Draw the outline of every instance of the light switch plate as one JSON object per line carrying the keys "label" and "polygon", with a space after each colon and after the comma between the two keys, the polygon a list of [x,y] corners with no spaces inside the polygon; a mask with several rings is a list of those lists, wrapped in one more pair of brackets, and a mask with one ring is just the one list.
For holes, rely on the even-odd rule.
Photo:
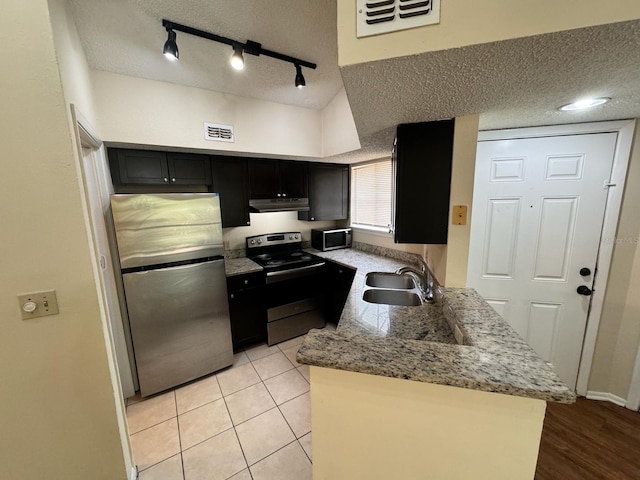
{"label": "light switch plate", "polygon": [[59,313],[57,299],[55,290],[49,290],[51,291],[35,292],[17,296],[22,318],[24,320],[51,315],[55,315]]}
{"label": "light switch plate", "polygon": [[454,205],[453,208],[452,225],[467,225],[467,205]]}

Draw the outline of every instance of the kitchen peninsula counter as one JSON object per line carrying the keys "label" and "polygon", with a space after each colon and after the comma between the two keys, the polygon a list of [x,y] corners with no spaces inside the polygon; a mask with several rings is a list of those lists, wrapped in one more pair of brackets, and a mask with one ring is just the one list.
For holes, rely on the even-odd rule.
{"label": "kitchen peninsula counter", "polygon": [[[310,365],[313,478],[319,480],[344,480],[363,477],[370,480],[444,478],[451,480],[530,480],[534,478],[547,401],[570,403],[575,402],[575,395],[554,372],[473,289],[444,287],[435,304],[407,307],[372,304],[362,301],[366,273],[374,271],[393,272],[399,267],[414,264],[415,257],[393,252],[400,257],[390,258],[365,245],[369,253],[354,248],[328,252],[308,251],[357,270],[336,331],[310,330],[296,355],[298,362]],[[456,325],[462,331],[462,345],[457,344],[451,333]]]}
{"label": "kitchen peninsula counter", "polygon": [[[387,257],[354,249],[345,249],[326,252],[308,251],[357,270],[353,283],[336,331],[311,330],[298,351],[298,361],[305,364],[355,372],[464,388],[564,403],[573,403],[576,395],[557,376],[550,365],[539,357],[529,346],[493,309],[475,290],[466,288],[442,288],[443,297],[438,303],[412,307],[371,304],[362,300],[366,273],[374,271],[393,272],[399,267],[411,264],[412,256],[400,259]],[[452,333],[453,325],[457,325],[464,335],[463,345],[456,344]]]}

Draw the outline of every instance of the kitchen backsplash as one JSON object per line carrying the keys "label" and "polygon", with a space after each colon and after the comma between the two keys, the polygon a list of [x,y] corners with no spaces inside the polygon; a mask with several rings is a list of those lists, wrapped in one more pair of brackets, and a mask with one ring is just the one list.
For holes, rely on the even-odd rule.
{"label": "kitchen backsplash", "polygon": [[247,226],[228,228],[223,228],[223,238],[225,247],[225,251],[233,252],[240,249],[244,251],[246,237],[263,234],[294,231],[302,233],[302,240],[310,243],[311,229],[316,228],[335,227],[336,221],[324,221],[310,222],[298,220],[297,216],[297,212],[273,212],[271,213],[250,213],[251,226]]}

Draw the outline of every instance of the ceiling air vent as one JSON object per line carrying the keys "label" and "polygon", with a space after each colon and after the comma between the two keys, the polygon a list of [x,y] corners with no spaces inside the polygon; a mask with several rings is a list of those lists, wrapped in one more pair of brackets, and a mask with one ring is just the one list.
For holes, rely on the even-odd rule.
{"label": "ceiling air vent", "polygon": [[397,31],[411,28],[439,23],[440,15],[440,0],[357,0],[357,37],[363,37]]}
{"label": "ceiling air vent", "polygon": [[205,140],[225,142],[234,142],[234,133],[233,126],[220,124],[208,123],[204,122],[204,134]]}

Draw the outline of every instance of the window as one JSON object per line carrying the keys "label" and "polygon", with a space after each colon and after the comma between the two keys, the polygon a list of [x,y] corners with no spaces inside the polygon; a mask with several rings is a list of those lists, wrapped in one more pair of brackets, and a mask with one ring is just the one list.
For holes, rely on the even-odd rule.
{"label": "window", "polygon": [[351,172],[351,218],[352,226],[387,231],[388,226],[391,222],[392,194],[392,163],[390,159],[376,162],[353,166]]}

